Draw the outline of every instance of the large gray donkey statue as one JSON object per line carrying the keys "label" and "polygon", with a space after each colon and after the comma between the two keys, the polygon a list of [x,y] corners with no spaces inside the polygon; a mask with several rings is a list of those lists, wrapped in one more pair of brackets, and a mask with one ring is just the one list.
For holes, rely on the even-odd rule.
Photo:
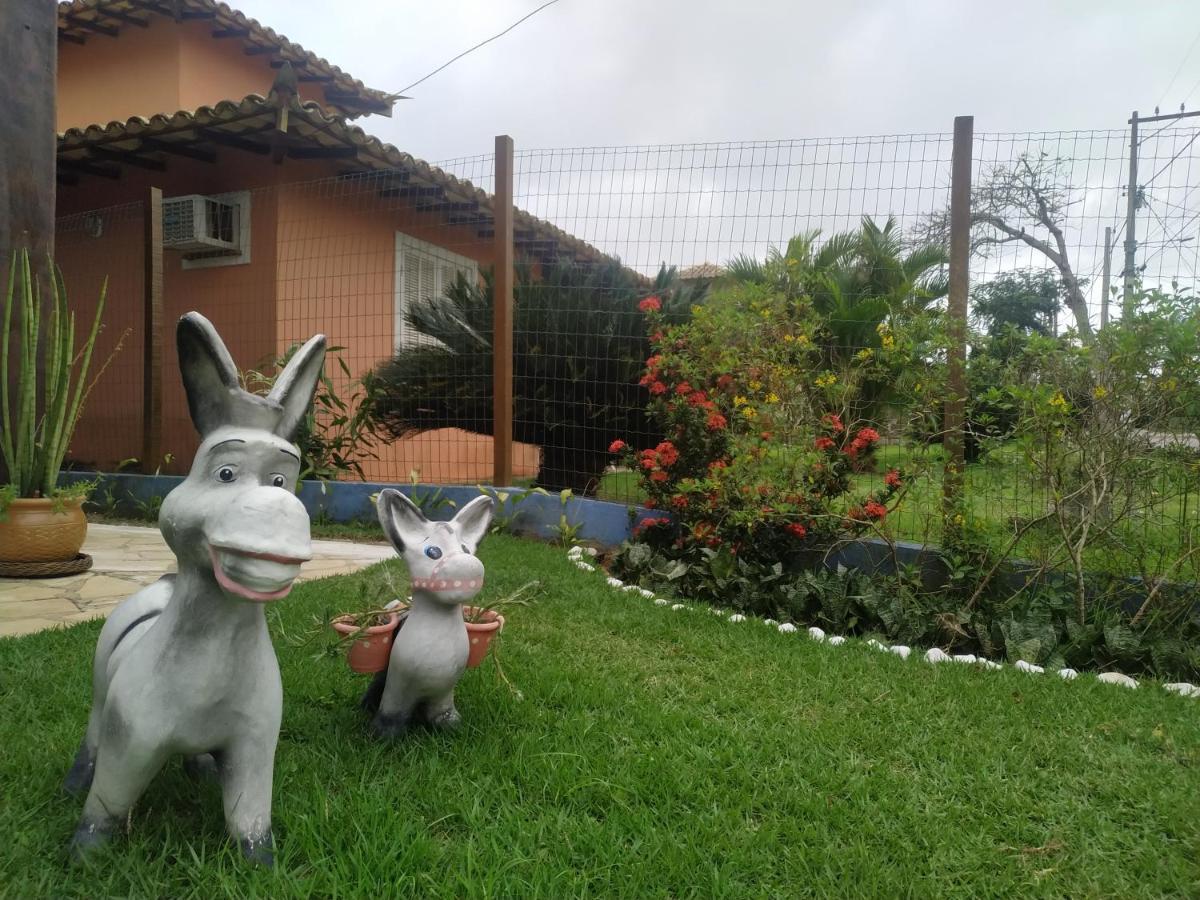
{"label": "large gray donkey statue", "polygon": [[219,773],[228,830],[248,859],[271,866],[273,859],[271,812],[273,764],[282,711],[281,678],[265,619],[265,604],[285,597],[311,551],[308,513],[293,492],[300,466],[298,449],[290,442],[309,409],[326,353],[324,335],[315,336],[296,352],[265,398],[241,390],[233,360],[210,322],[193,311],[178,321],[177,344],[190,415],[202,438],[189,475],[163,502],[158,526],[178,560],[178,575],[168,575],[123,601],[108,618],[99,637],[93,668],[93,700],[86,735],[64,786],[73,793],[90,788],[71,846],[72,857],[79,860],[111,839],[151,780],[171,754],[184,754],[189,767]]}

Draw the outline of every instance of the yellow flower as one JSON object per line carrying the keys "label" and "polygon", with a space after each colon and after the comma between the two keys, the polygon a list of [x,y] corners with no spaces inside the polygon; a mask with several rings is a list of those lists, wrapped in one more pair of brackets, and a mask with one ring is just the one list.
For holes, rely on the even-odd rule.
{"label": "yellow flower", "polygon": [[747,419],[752,420],[756,418],[758,414],[754,407],[746,406],[741,409],[741,415]]}
{"label": "yellow flower", "polygon": [[821,388],[833,386],[837,381],[837,376],[832,373],[827,371],[816,378],[814,382],[815,386]]}
{"label": "yellow flower", "polygon": [[1061,391],[1054,394],[1050,401],[1050,405],[1059,411],[1066,411],[1069,405]]}
{"label": "yellow flower", "polygon": [[760,390],[762,386],[761,382],[757,380],[753,380],[748,383],[749,389],[756,391]]}
{"label": "yellow flower", "polygon": [[734,397],[733,402],[735,407],[741,407],[747,403],[747,400],[744,396],[738,395]]}
{"label": "yellow flower", "polygon": [[1098,400],[1105,398],[1109,392],[1107,388],[1102,385],[1097,385],[1093,390],[1093,397]]}
{"label": "yellow flower", "polygon": [[869,348],[865,348],[856,353],[856,359],[863,361],[869,361],[874,356],[873,350]]}
{"label": "yellow flower", "polygon": [[964,524],[965,520],[962,514],[956,514],[953,519],[954,524],[958,526],[962,526]]}
{"label": "yellow flower", "polygon": [[890,334],[884,334],[881,339],[881,343],[884,350],[893,350],[895,346],[895,339]]}
{"label": "yellow flower", "polygon": [[796,339],[793,335],[789,334],[785,334],[783,338],[784,342],[788,343],[792,343],[796,341]]}
{"label": "yellow flower", "polygon": [[811,342],[808,336],[804,334],[796,335],[795,341],[801,346],[809,346]]}
{"label": "yellow flower", "polygon": [[772,392],[767,395],[765,399],[768,404],[775,404],[779,402],[780,398],[776,393]]}
{"label": "yellow flower", "polygon": [[923,387],[922,383],[918,382],[914,385],[914,393],[921,393]]}

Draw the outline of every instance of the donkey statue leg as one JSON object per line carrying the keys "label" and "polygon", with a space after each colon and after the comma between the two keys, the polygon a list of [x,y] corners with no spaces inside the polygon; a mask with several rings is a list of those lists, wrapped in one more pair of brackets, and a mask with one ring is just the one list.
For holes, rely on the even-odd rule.
{"label": "donkey statue leg", "polygon": [[228,832],[237,843],[243,854],[250,861],[269,866],[273,865],[273,837],[271,827],[271,803],[275,741],[260,741],[244,740],[222,754],[221,776],[224,810]]}
{"label": "donkey statue leg", "polygon": [[94,775],[81,819],[71,841],[70,854],[74,861],[84,861],[92,852],[108,843],[124,822],[137,799],[161,768],[168,754],[151,729],[140,729],[121,715],[120,710],[111,706],[105,710]]}

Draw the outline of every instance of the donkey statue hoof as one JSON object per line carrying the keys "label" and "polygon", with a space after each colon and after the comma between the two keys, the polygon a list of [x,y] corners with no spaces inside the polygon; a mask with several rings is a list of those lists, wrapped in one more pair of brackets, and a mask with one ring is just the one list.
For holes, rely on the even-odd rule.
{"label": "donkey statue hoof", "polygon": [[245,859],[255,864],[270,868],[274,866],[273,840],[272,833],[268,831],[265,835],[259,838],[248,837],[239,839],[238,844],[242,854]]}
{"label": "donkey statue hoof", "polygon": [[115,830],[113,826],[86,822],[81,822],[73,834],[68,849],[68,855],[70,862],[74,865],[86,864],[97,857],[112,842]]}

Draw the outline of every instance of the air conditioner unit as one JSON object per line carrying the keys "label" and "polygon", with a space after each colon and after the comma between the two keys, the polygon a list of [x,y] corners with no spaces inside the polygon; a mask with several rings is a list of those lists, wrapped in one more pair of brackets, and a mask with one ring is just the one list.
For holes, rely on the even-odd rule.
{"label": "air conditioner unit", "polygon": [[202,195],[185,195],[164,199],[162,203],[163,241],[164,248],[188,252],[239,251],[239,211],[236,204]]}

